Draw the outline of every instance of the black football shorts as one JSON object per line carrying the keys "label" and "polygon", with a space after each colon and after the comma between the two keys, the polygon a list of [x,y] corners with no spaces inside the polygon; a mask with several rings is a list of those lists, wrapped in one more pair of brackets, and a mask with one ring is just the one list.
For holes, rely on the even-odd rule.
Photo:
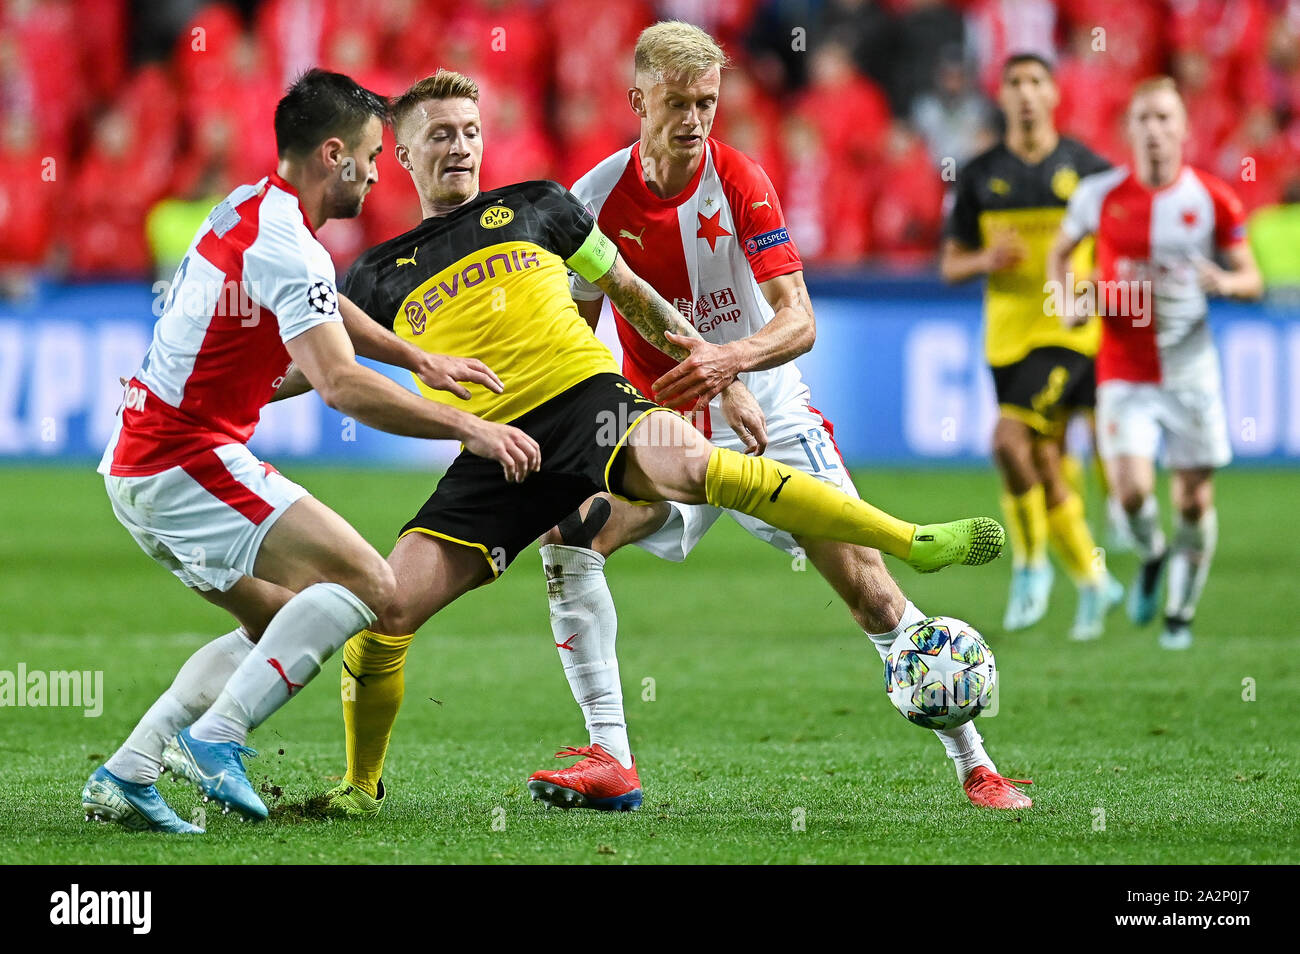
{"label": "black football shorts", "polygon": [[400,534],[423,533],[482,550],[495,578],[516,556],[595,493],[606,491],[622,497],[623,447],[627,435],[647,413],[669,410],[647,399],[620,374],[595,374],[509,423],[533,437],[541,448],[542,468],[519,483],[508,483],[498,462],[461,450],[425,504]]}
{"label": "black football shorts", "polygon": [[1071,349],[1060,347],[1044,347],[1032,350],[1021,360],[1008,365],[992,368],[997,399],[1002,413],[1020,420],[1044,436],[1055,437],[1061,433],[1072,410],[1091,409],[1095,406],[1094,359]]}

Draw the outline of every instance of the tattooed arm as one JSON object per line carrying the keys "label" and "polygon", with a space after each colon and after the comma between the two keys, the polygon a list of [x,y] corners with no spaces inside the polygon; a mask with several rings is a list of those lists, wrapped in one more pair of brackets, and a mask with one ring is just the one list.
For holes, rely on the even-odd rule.
{"label": "tattooed arm", "polygon": [[633,272],[620,254],[604,276],[595,282],[627,321],[648,341],[661,351],[680,361],[690,356],[690,351],[684,344],[673,341],[666,335],[670,333],[682,338],[703,339],[692,325],[650,285]]}
{"label": "tattooed arm", "polygon": [[[686,319],[650,285],[634,273],[620,255],[605,274],[594,283],[611,301],[623,318],[636,329],[641,336],[661,351],[679,361],[689,358],[696,349],[707,343]],[[757,402],[737,378],[721,390],[722,409],[728,423],[752,453],[761,454],[766,446],[765,418]],[[707,401],[697,402],[697,408],[707,405]]]}

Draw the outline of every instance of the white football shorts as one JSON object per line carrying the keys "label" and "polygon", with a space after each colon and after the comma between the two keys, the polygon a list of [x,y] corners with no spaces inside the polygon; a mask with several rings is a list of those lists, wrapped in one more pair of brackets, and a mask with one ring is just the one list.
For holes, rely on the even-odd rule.
{"label": "white football shorts", "polygon": [[244,575],[252,576],[259,548],[268,531],[289,506],[309,493],[252,454],[243,444],[225,444],[196,456],[183,464],[149,476],[105,476],[106,488],[116,516],[144,551],[191,588],[226,592]]}
{"label": "white football shorts", "polygon": [[[726,513],[751,535],[791,554],[798,554],[800,549],[791,535],[747,514],[725,510],[706,504],[690,505],[669,501],[671,512],[663,527],[635,544],[655,556],[675,562],[682,562],[722,514]],[[834,441],[830,427],[823,422],[768,446],[763,456],[826,481],[853,498],[860,498]]]}
{"label": "white football shorts", "polygon": [[1111,380],[1100,383],[1097,393],[1096,419],[1098,454],[1104,459],[1133,456],[1156,460],[1162,435],[1164,440],[1164,464],[1172,469],[1221,468],[1232,462],[1232,453],[1221,389],[1213,384],[1190,387],[1172,387],[1160,384]]}

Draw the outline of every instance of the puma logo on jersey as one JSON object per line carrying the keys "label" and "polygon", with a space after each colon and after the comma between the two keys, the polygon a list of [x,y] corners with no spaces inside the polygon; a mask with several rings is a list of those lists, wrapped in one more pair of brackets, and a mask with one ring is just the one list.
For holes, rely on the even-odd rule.
{"label": "puma logo on jersey", "polygon": [[751,210],[755,210],[760,207],[767,206],[770,210],[771,206],[769,199],[769,193],[765,192],[764,200],[757,202],[751,202]]}
{"label": "puma logo on jersey", "polygon": [[418,253],[418,245],[413,249],[411,257],[407,258],[402,258],[400,257],[396,259],[396,266],[409,265],[416,265],[416,256]]}
{"label": "puma logo on jersey", "polygon": [[642,236],[644,235],[645,227],[643,227],[640,233],[634,234],[624,229],[620,229],[619,234],[619,238],[625,238],[634,241],[644,251]]}

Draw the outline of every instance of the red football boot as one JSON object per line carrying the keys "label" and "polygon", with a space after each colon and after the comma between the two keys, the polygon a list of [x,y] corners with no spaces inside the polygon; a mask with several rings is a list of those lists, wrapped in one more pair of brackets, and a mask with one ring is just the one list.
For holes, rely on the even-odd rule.
{"label": "red football boot", "polygon": [[580,761],[564,769],[538,771],[530,777],[527,784],[534,800],[565,808],[587,808],[605,811],[633,811],[641,805],[642,793],[634,759],[631,768],[625,768],[598,743],[587,747],[567,747],[556,754],[556,759],[583,756]]}
{"label": "red football boot", "polygon": [[1032,800],[1026,795],[1015,787],[1015,785],[1032,784],[1032,780],[1019,780],[1007,778],[984,766],[977,766],[968,776],[963,786],[971,802],[977,806],[998,809],[1023,809],[1032,806]]}

